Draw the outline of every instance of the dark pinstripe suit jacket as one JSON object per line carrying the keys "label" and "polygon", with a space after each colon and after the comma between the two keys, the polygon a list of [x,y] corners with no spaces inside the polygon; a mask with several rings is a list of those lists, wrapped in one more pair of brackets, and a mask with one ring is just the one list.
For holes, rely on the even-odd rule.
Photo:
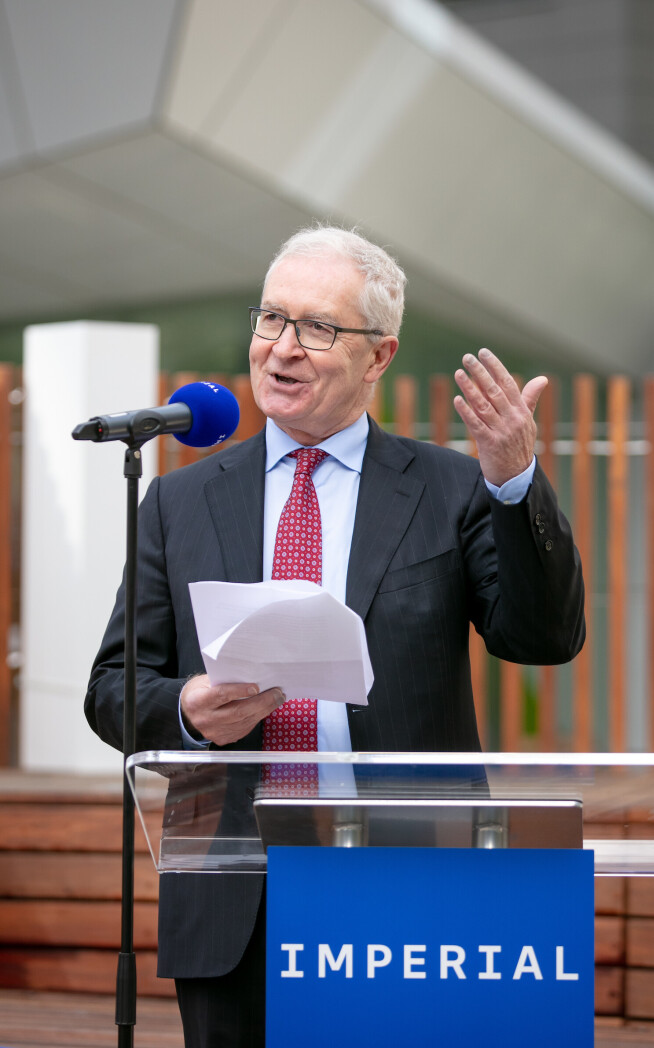
{"label": "dark pinstripe suit jacket", "polygon": [[[553,490],[538,466],[527,498],[519,506],[505,506],[489,498],[476,461],[443,448],[385,434],[371,421],[359,492],[347,580],[347,604],[364,619],[375,680],[367,708],[348,711],[353,750],[474,750],[479,748],[470,679],[468,632],[471,620],[492,654],[521,663],[547,664],[568,661],[584,642],[583,583],[579,558]],[[187,585],[196,580],[261,581],[262,568],[265,441],[263,434],[153,482],[140,509],[137,750],[182,748],[177,709],[180,690],[189,674],[203,671]],[[248,941],[262,889],[258,875],[166,875],[161,882],[159,962],[161,975],[191,977],[223,974],[236,964]],[[124,595],[122,587],[92,671],[85,707],[90,726],[109,744],[122,748],[123,636]],[[234,748],[259,749],[259,728]]]}

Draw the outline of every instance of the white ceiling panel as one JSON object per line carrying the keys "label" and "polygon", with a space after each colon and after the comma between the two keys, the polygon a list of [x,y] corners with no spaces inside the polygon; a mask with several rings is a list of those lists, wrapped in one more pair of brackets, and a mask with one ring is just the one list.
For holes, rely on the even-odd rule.
{"label": "white ceiling panel", "polygon": [[232,102],[261,60],[261,52],[276,52],[277,65],[285,65],[289,59],[283,34],[288,13],[298,0],[241,0],[237,3],[226,3],[215,0],[188,0],[175,54],[165,108],[167,118],[191,131],[206,131],[208,125],[220,119],[221,114]]}
{"label": "white ceiling panel", "polygon": [[44,287],[48,279],[57,286],[70,285],[72,301],[89,306],[95,302],[147,299],[173,294],[186,294],[223,286],[235,287],[249,277],[236,257],[227,258],[208,243],[187,237],[183,242],[173,227],[161,228],[148,212],[124,206],[120,200],[97,192],[88,183],[82,188],[78,179],[68,181],[60,171],[46,169],[28,177],[20,176],[5,181],[0,199],[0,226],[3,230],[3,246],[11,245],[11,255],[18,270],[34,273]]}
{"label": "white ceiling panel", "polygon": [[19,159],[24,152],[28,150],[31,144],[25,114],[21,87],[17,72],[14,52],[8,29],[6,14],[0,0],[0,167]]}
{"label": "white ceiling panel", "polygon": [[[23,285],[40,289],[34,308],[88,308],[100,304],[212,293],[259,284],[267,262],[288,232],[311,219],[309,214],[278,200],[272,193],[245,180],[171,138],[155,133],[87,152],[68,161],[42,166],[37,173],[11,175],[0,182],[0,260],[23,276]],[[18,315],[29,297],[25,293],[0,295],[0,315]]]}
{"label": "white ceiling panel", "polygon": [[50,170],[73,184],[74,180],[89,193],[96,195],[116,207],[154,225],[161,234],[219,255],[228,253],[229,264],[242,273],[244,266],[253,268],[257,280],[261,271],[260,238],[269,226],[275,247],[290,225],[302,220],[296,208],[287,206],[270,192],[221,165],[216,158],[168,135],[155,132],[84,153],[53,166]]}
{"label": "white ceiling panel", "polygon": [[19,144],[16,136],[9,91],[6,86],[2,71],[1,55],[0,57],[0,168],[20,159],[24,151]]}
{"label": "white ceiling panel", "polygon": [[38,151],[45,151],[144,120],[152,115],[179,0],[112,0],[108,3],[98,0],[3,0],[8,28],[23,91],[35,146]]}
{"label": "white ceiling panel", "polygon": [[[256,169],[274,173],[278,180],[317,126],[328,117],[335,99],[357,82],[359,69],[387,32],[386,27],[352,0],[333,0],[328,4],[315,0],[290,5],[283,29],[248,66],[248,74],[232,97],[229,109],[220,111],[202,130],[208,139]],[[338,167],[344,146],[339,143],[327,162]]]}
{"label": "white ceiling panel", "polygon": [[[614,341],[605,314],[618,317],[624,340],[654,324],[652,305],[633,307],[626,319],[619,306],[628,288],[648,280],[654,266],[654,217],[565,151],[469,85],[461,85],[453,71],[440,69],[429,79],[402,120],[393,125],[334,204],[341,213],[360,216],[389,242],[406,244],[428,271],[446,275],[449,281],[465,290],[470,299],[489,298],[504,313],[511,313],[544,332],[564,327],[571,344],[592,346],[605,362],[612,357]],[[643,269],[643,254],[649,257],[649,266]]]}

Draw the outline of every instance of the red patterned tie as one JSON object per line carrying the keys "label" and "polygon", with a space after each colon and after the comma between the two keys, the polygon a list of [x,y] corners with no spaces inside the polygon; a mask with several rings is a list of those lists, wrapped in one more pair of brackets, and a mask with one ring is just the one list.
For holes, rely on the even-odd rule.
{"label": "red patterned tie", "polygon": [[[312,448],[300,448],[289,454],[296,459],[296,468],[291,492],[279,518],[273,561],[272,580],[306,579],[320,585],[322,576],[322,531],[319,505],[311,475],[316,467],[328,455],[324,450]],[[265,719],[263,729],[263,750],[298,750],[317,751],[317,701],[307,698],[289,699]],[[304,794],[316,792],[318,783],[317,766],[308,764],[284,765],[265,765],[264,782],[277,786],[286,794]]]}

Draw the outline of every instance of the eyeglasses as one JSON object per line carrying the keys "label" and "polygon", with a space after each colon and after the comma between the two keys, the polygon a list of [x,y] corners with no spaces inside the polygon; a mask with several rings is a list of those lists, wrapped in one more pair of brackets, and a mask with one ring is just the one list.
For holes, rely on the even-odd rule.
{"label": "eyeglasses", "polygon": [[265,339],[276,340],[280,338],[288,323],[294,326],[298,343],[305,349],[318,350],[329,350],[333,345],[338,334],[347,333],[382,336],[383,332],[378,330],[357,329],[342,327],[315,320],[308,319],[294,320],[277,313],[257,307],[249,307],[252,332]]}

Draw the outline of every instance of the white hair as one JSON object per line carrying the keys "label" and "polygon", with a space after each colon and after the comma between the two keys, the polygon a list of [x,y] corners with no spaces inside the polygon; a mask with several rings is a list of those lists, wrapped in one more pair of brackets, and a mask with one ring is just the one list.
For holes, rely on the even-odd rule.
{"label": "white hair", "polygon": [[321,225],[301,229],[284,242],[270,264],[265,281],[279,262],[290,256],[319,257],[326,254],[336,255],[353,262],[366,278],[359,305],[366,326],[379,330],[385,335],[399,335],[404,308],[404,290],[406,283],[406,276],[395,260],[382,248],[370,242],[354,230]]}

